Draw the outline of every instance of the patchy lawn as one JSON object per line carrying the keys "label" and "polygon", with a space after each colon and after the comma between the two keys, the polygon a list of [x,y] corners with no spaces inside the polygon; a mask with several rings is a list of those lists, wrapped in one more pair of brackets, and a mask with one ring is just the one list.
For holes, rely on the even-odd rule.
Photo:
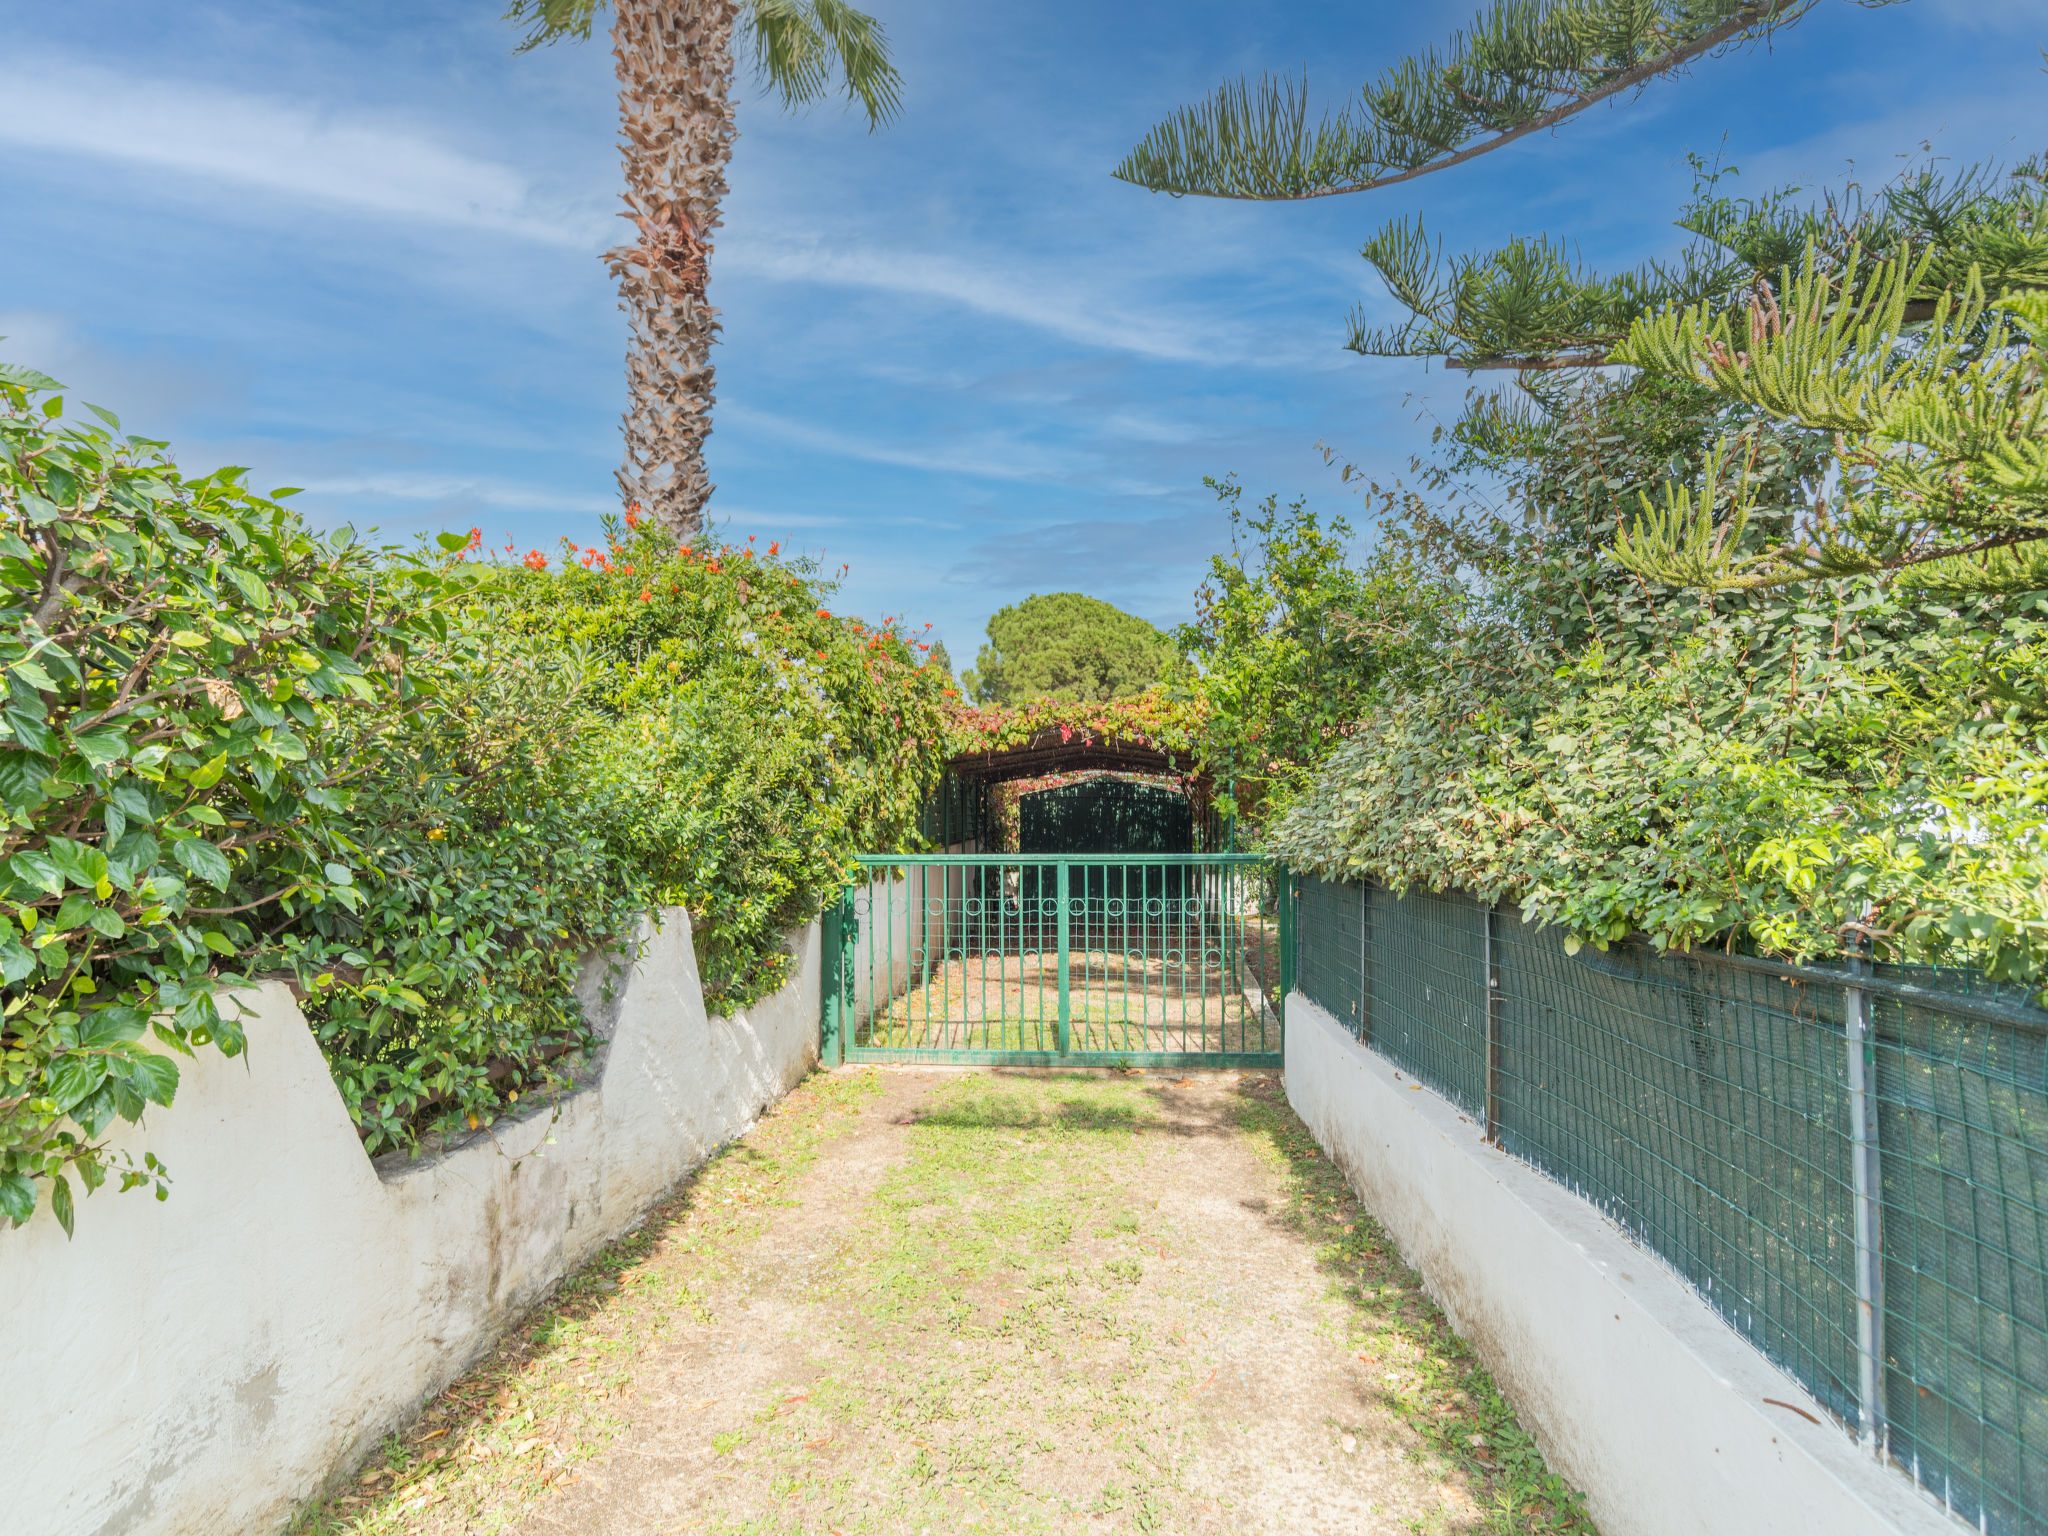
{"label": "patchy lawn", "polygon": [[301,1519],[304,1536],[398,1532],[839,1533],[1150,1531],[1592,1531],[1575,1498],[1548,1471],[1512,1413],[1292,1114],[1267,1073],[1068,1074],[900,1069],[816,1075],[649,1221],[566,1286],[557,1304],[435,1404],[342,1494]]}

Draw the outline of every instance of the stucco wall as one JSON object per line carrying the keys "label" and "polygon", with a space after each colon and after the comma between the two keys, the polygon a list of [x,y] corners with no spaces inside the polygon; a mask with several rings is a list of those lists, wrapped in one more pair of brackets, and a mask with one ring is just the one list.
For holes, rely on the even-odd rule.
{"label": "stucco wall", "polygon": [[1445,1099],[1413,1083],[1359,1043],[1326,1012],[1297,991],[1286,1000],[1285,1079],[1289,1101],[1494,1375],[1556,1471],[1584,1490],[1603,1536],[1952,1536],[1958,1527],[1902,1475],[1860,1455],[1850,1435],[1827,1419],[1811,1396],[1718,1319],[1697,1296],[1588,1203],[1482,1140],[1480,1128]]}
{"label": "stucco wall", "polygon": [[105,1190],[80,1205],[72,1242],[44,1211],[27,1228],[0,1235],[0,1394],[8,1442],[0,1491],[0,1528],[10,1536],[268,1536],[297,1504],[480,1355],[502,1329],[798,1081],[817,1059],[818,929],[800,935],[798,972],[776,996],[734,1018],[706,1018],[685,914],[673,910],[641,932],[639,961],[606,1003],[593,966],[585,994],[607,1044],[580,1091],[430,1161],[367,1160],[302,1014],[281,985],[246,994],[249,1050],[233,1061],[207,1051],[185,1063],[176,1103],[124,1138],[165,1158],[175,1179],[169,1201]]}

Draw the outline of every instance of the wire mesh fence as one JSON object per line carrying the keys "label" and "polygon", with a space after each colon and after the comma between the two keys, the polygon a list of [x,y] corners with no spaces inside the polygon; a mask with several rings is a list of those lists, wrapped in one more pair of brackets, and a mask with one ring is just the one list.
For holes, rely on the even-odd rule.
{"label": "wire mesh fence", "polygon": [[1970,975],[1904,967],[1800,967],[1707,953],[1663,954],[1635,945],[1567,954],[1562,935],[1467,897],[1296,880],[1297,987],[1377,1052],[1466,1109],[1500,1145],[1593,1202],[1685,1279],[1728,1323],[1799,1380],[1870,1447],[1983,1531],[2048,1536],[2048,1013],[2025,1006],[2024,991]]}

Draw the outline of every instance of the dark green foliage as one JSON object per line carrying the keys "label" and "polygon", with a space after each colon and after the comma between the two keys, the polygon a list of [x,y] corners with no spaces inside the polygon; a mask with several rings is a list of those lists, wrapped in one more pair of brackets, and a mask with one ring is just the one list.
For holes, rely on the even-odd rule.
{"label": "dark green foliage", "polygon": [[1869,194],[1855,187],[1802,200],[1799,187],[1776,189],[1757,199],[1735,199],[1719,189],[1735,168],[1711,169],[1695,156],[1696,193],[1675,224],[1698,238],[1673,262],[1648,262],[1632,271],[1604,276],[1582,266],[1562,240],[1518,237],[1493,252],[1448,257],[1427,238],[1420,217],[1391,221],[1360,252],[1412,318],[1392,328],[1372,327],[1355,311],[1348,346],[1369,355],[1438,357],[1457,367],[1535,369],[1602,364],[1639,323],[1672,306],[1705,305],[1710,313],[1746,325],[1751,302],[1784,290],[1780,269],[1800,269],[1810,251],[1821,275],[1837,281],[1859,262],[1867,280],[1873,255],[1925,264],[1904,311],[1909,320],[1927,320],[1938,294],[1961,291],[1974,267],[1991,294],[2048,283],[2048,219],[2043,219],[2043,161],[2036,157],[2004,173],[1983,165],[1947,175],[1928,164]]}
{"label": "dark green foliage", "polygon": [[1180,109],[1148,135],[1114,172],[1118,177],[1155,191],[1260,200],[1290,200],[1369,190],[1453,166],[1572,117],[1587,108],[1731,45],[1761,40],[1810,13],[1815,0],[1497,0],[1439,53],[1434,48],[1395,64],[1344,108],[1311,120],[1307,82],[1274,76],[1225,84],[1207,101]]}
{"label": "dark green foliage", "polygon": [[786,562],[748,547],[684,547],[643,527],[553,574],[516,567],[495,572],[490,602],[495,620],[556,656],[588,655],[593,684],[583,728],[592,821],[620,862],[638,871],[662,900],[689,909],[707,1001],[714,1011],[744,1005],[780,987],[788,972],[787,932],[814,917],[836,895],[852,853],[897,847],[912,833],[925,791],[938,774],[945,673],[916,663],[914,646],[890,624],[876,630],[824,608],[833,588],[809,562]]}
{"label": "dark green foliage", "polygon": [[243,1043],[224,991],[265,973],[291,978],[371,1152],[489,1121],[521,1097],[561,1088],[593,1040],[574,990],[587,955],[619,947],[652,906],[688,907],[710,1006],[731,1010],[783,983],[787,936],[835,896],[851,853],[906,839],[941,752],[944,672],[917,665],[903,636],[832,616],[811,567],[627,533],[558,573],[536,551],[518,566],[477,567],[475,531],[416,554],[315,533],[278,501],[249,493],[236,469],[188,478],[152,443],[66,422],[50,381],[20,368],[0,371],[0,566],[13,597],[0,637],[10,693],[0,711],[1,874],[0,1220],[29,1220],[44,1190],[68,1228],[78,1181],[164,1184],[161,1163],[114,1166],[100,1137],[112,1122],[173,1101],[177,1052]]}
{"label": "dark green foliage", "polygon": [[1564,924],[1577,942],[1604,943],[1638,931],[1669,947],[1715,942],[1798,956],[1836,954],[1844,922],[1868,921],[1886,958],[1978,964],[2005,978],[2039,978],[2048,968],[2040,786],[2048,766],[2048,679],[2048,603],[2037,596],[1934,601],[1865,581],[1817,583],[1794,593],[1695,594],[1643,580],[1615,566],[1604,548],[1649,487],[1692,472],[1720,432],[1733,431],[1754,463],[1762,501],[1790,505],[1828,447],[1822,434],[1734,413],[1697,386],[1640,378],[1562,388],[1528,458],[1490,461],[1473,449],[1451,462],[1510,476],[1510,515],[1412,507],[1382,537],[1470,584],[1474,607],[1443,643],[1432,679],[1404,679],[1382,692],[1270,840],[1296,866],[1332,877],[1515,898],[1529,917]]}
{"label": "dark green foliage", "polygon": [[293,903],[293,920],[266,945],[267,964],[292,967],[342,1095],[373,1153],[412,1144],[423,1131],[482,1125],[523,1094],[559,1087],[593,1041],[573,991],[587,954],[619,944],[656,899],[650,872],[612,846],[605,831],[629,814],[598,773],[601,757],[587,727],[595,670],[586,654],[519,644],[494,633],[471,571],[464,573],[465,610],[451,644],[425,659],[440,676],[437,704],[397,726],[368,718],[340,728],[328,748],[354,767],[357,785],[346,824],[362,868],[358,904]]}
{"label": "dark green foliage", "polygon": [[[307,909],[355,912],[363,903],[350,809],[358,765],[332,749],[353,724],[404,732],[432,697],[419,657],[444,641],[443,572],[431,561],[367,549],[347,534],[318,537],[279,502],[250,493],[236,469],[186,478],[158,444],[99,427],[64,422],[54,380],[14,367],[0,371],[0,663],[7,671],[0,791],[5,818],[0,957],[7,1015],[0,1027],[0,1216],[27,1221],[45,1180],[58,1218],[71,1225],[70,1173],[92,1191],[110,1172],[101,1136],[112,1122],[173,1101],[176,1061],[143,1041],[185,1054],[204,1043],[239,1052],[242,1031],[214,996],[247,975],[244,958],[263,932]],[[154,1158],[120,1170],[124,1186],[162,1180]]]}
{"label": "dark green foliage", "polygon": [[1150,623],[1100,600],[1077,593],[1037,594],[997,611],[987,622],[988,643],[981,647],[976,666],[961,680],[980,703],[1012,705],[1038,698],[1092,702],[1140,693],[1165,677],[1173,659],[1173,643]]}
{"label": "dark green foliage", "polygon": [[1209,771],[1226,787],[1239,814],[1259,823],[1276,813],[1350,731],[1394,677],[1427,661],[1432,636],[1466,601],[1455,581],[1433,579],[1400,551],[1384,550],[1359,569],[1348,562],[1353,530],[1341,516],[1325,523],[1300,500],[1284,508],[1270,495],[1255,511],[1245,512],[1236,480],[1207,481],[1230,512],[1233,552],[1212,558],[1210,574],[1196,594],[1196,619],[1176,632],[1179,649],[1195,670],[1192,688],[1203,719],[1203,757]]}

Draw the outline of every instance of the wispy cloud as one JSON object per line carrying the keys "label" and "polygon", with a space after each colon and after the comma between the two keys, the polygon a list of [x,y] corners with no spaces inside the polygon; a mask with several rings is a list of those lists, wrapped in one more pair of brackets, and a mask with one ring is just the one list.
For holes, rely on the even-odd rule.
{"label": "wispy cloud", "polygon": [[139,77],[55,58],[18,55],[0,67],[0,142],[27,149],[119,162],[403,221],[486,230],[546,244],[584,249],[603,238],[605,219],[586,210],[547,205],[520,170],[464,152],[414,126],[227,90],[201,81]]}
{"label": "wispy cloud", "polygon": [[317,495],[503,509],[509,511],[545,511],[599,514],[618,509],[617,495],[555,491],[521,482],[506,482],[455,475],[383,473],[344,477],[310,479],[303,489]]}
{"label": "wispy cloud", "polygon": [[941,449],[899,446],[794,420],[787,417],[726,401],[720,404],[721,422],[728,427],[745,427],[773,439],[839,457],[935,473],[1018,481],[1063,481],[1082,471],[1072,456],[1017,443],[987,440]]}
{"label": "wispy cloud", "polygon": [[1059,451],[992,433],[960,434],[957,443],[944,447],[902,446],[808,424],[727,401],[720,404],[721,421],[727,426],[750,429],[772,439],[834,456],[937,474],[1006,481],[1066,485],[1085,483],[1093,490],[1121,496],[1157,496],[1168,488],[1104,471],[1100,457],[1087,451]]}
{"label": "wispy cloud", "polygon": [[722,241],[716,259],[719,269],[765,278],[895,294],[959,306],[1087,346],[1161,361],[1239,366],[1254,358],[1256,350],[1240,325],[1212,317],[1160,314],[1111,295],[1084,293],[1080,287],[983,260],[902,249],[833,249],[816,240],[800,237],[767,238],[735,234]]}

